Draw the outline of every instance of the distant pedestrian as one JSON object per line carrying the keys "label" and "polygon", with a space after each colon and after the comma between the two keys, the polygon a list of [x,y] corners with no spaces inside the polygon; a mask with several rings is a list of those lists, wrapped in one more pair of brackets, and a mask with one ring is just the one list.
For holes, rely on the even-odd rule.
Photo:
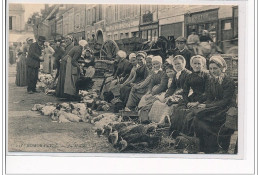
{"label": "distant pedestrian", "polygon": [[42,53],[43,45],[46,40],[47,39],[43,36],[39,36],[38,39],[38,41],[31,44],[29,48],[27,59],[27,82],[28,84],[27,91],[30,95],[31,94],[39,91],[36,91],[36,86],[38,78],[38,73],[40,66],[40,62],[44,61],[43,60]]}
{"label": "distant pedestrian", "polygon": [[44,45],[43,56],[44,60],[43,65],[43,72],[49,74],[52,72],[53,68],[54,58],[53,56],[54,52],[55,52],[53,48],[51,47],[49,42],[45,42]]}
{"label": "distant pedestrian", "polygon": [[193,55],[193,53],[189,50],[187,49],[186,44],[186,38],[181,36],[176,39],[176,44],[177,48],[174,53],[174,56],[178,55],[182,55],[185,58],[186,62],[186,66],[185,68],[189,70],[191,70],[192,69],[190,65],[190,59]]}
{"label": "distant pedestrian", "polygon": [[9,61],[10,65],[13,65],[15,62],[16,53],[15,52],[15,48],[13,44],[14,43],[10,43],[9,48]]}
{"label": "distant pedestrian", "polygon": [[190,51],[194,52],[195,55],[199,54],[198,53],[198,45],[200,42],[199,36],[196,34],[196,30],[194,29],[193,28],[191,35],[189,35],[187,41],[187,45]]}
{"label": "distant pedestrian", "polygon": [[30,45],[33,43],[33,38],[30,38],[30,37],[26,39],[26,43],[23,45],[22,50],[18,55],[19,55],[18,58],[16,70],[16,80],[15,82],[17,86],[26,86],[27,84],[27,66],[26,61],[27,63],[27,57]]}

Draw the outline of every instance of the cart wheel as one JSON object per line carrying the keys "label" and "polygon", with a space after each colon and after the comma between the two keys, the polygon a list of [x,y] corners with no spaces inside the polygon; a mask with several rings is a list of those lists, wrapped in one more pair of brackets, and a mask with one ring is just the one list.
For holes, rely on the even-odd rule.
{"label": "cart wheel", "polygon": [[119,48],[115,41],[111,40],[106,40],[108,41],[105,41],[100,50],[100,59],[103,60],[113,60],[115,57],[118,50],[119,52]]}

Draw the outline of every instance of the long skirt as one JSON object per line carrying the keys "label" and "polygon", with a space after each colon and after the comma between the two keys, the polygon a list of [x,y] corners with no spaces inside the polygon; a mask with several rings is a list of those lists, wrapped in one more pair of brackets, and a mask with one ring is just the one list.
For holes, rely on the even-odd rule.
{"label": "long skirt", "polygon": [[158,100],[156,100],[153,104],[150,111],[148,115],[150,121],[157,123],[161,123],[165,116],[169,116],[171,112],[172,107],[167,105],[167,104],[162,102]]}
{"label": "long skirt", "polygon": [[139,103],[141,99],[146,93],[148,89],[147,87],[143,87],[145,88],[135,90],[134,91],[132,87],[129,95],[128,100],[126,104],[126,107],[130,108],[128,109],[133,109],[138,106]]}
{"label": "long skirt", "polygon": [[44,57],[43,67],[43,71],[44,73],[48,73],[48,74],[52,72],[54,63],[54,59],[51,54],[46,54]]}
{"label": "long skirt", "polygon": [[66,68],[67,60],[68,56],[64,56],[66,57],[62,58],[60,65],[59,75],[57,85],[56,92],[56,96],[59,97],[63,98],[65,97],[64,90],[65,79],[66,73]]}
{"label": "long skirt", "polygon": [[214,107],[210,107],[212,108],[208,108],[195,110],[193,114],[194,118],[193,122],[194,130],[196,135],[200,140],[200,150],[206,153],[212,153],[217,151],[219,147],[220,146],[221,146],[225,149],[227,149],[229,141],[230,141],[230,134],[231,136],[230,130],[222,129],[226,119],[226,113],[228,109],[229,108]]}
{"label": "long skirt", "polygon": [[188,109],[184,106],[175,106],[172,108],[172,112],[170,118],[171,122],[171,126],[170,131],[178,131],[184,134],[189,136],[193,136],[194,135],[194,131],[192,126],[193,118],[194,118],[193,114],[192,109]]}
{"label": "long skirt", "polygon": [[64,93],[72,96],[77,95],[77,91],[76,84],[79,78],[79,71],[77,67],[73,66],[72,67],[71,61],[72,59],[69,55],[68,57],[66,67],[65,81],[64,88]]}
{"label": "long skirt", "polygon": [[124,105],[125,106],[128,100],[130,92],[132,87],[130,85],[127,85],[123,86],[120,90],[120,98]]}
{"label": "long skirt", "polygon": [[16,61],[15,56],[15,52],[13,51],[9,51],[9,62],[12,66]]}
{"label": "long skirt", "polygon": [[17,63],[16,71],[17,69],[16,76],[16,80],[15,82],[17,86],[27,86],[27,69],[26,60],[26,56],[22,55],[19,57],[19,61]]}

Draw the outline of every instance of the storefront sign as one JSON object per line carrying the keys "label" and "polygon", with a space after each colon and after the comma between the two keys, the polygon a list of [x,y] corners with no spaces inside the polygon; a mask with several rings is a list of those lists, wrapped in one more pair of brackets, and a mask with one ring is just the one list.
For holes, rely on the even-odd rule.
{"label": "storefront sign", "polygon": [[218,19],[218,10],[211,10],[213,11],[208,11],[200,13],[188,14],[186,16],[186,23],[190,24],[193,23],[198,23],[210,21],[214,21]]}
{"label": "storefront sign", "polygon": [[157,29],[158,27],[158,23],[156,24],[148,25],[144,26],[140,26],[140,30],[143,31],[144,30]]}

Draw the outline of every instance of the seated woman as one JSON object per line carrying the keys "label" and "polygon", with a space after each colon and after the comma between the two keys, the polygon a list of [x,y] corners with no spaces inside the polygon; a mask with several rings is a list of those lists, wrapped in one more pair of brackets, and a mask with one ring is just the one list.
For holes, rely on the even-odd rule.
{"label": "seated woman", "polygon": [[102,90],[101,94],[101,98],[105,98],[103,99],[109,101],[113,99],[108,100],[107,98],[106,95],[108,92],[112,92],[114,96],[119,96],[119,90],[120,86],[116,86],[124,82],[128,77],[130,73],[133,66],[132,65],[126,58],[127,56],[126,52],[122,50],[119,50],[116,55],[115,62],[117,62],[116,70],[114,72],[112,77],[108,77],[106,80],[105,85]]}
{"label": "seated woman", "polygon": [[142,121],[144,121],[148,119],[148,115],[150,108],[151,110],[151,105],[154,101],[154,96],[166,91],[167,88],[168,78],[166,74],[162,69],[162,59],[160,56],[156,56],[152,58],[153,69],[154,73],[152,74],[151,79],[149,84],[147,93],[142,97],[139,103],[138,107],[140,110],[140,117]]}
{"label": "seated woman", "polygon": [[184,57],[180,55],[177,55],[173,58],[171,58],[175,72],[171,68],[169,65],[166,70],[167,75],[169,78],[168,86],[168,90],[160,96],[158,96],[156,101],[154,102],[148,115],[150,120],[154,122],[158,122],[160,123],[164,117],[169,115],[171,112],[171,108],[173,107],[167,107],[172,105],[178,103],[181,98],[182,100],[182,95],[184,84],[184,83],[191,72],[185,68],[186,64],[186,61]]}
{"label": "seated woman", "polygon": [[[127,80],[121,85],[120,94],[120,98],[123,102],[124,105],[126,105],[131,89],[134,85],[139,83],[143,81],[148,75],[148,70],[146,66],[145,57],[146,59],[146,53],[144,52],[138,52],[137,55],[137,61],[132,63],[134,67],[133,67],[129,76]],[[129,59],[136,55],[134,53],[129,55]]]}
{"label": "seated woman", "polygon": [[194,119],[193,122],[195,134],[200,140],[200,151],[207,153],[212,153],[218,151],[218,143],[225,149],[227,149],[230,137],[227,135],[231,133],[220,133],[221,126],[225,123],[226,117],[226,113],[230,107],[235,93],[235,84],[233,80],[224,73],[227,67],[225,60],[220,56],[211,56],[209,63],[209,70],[212,77],[208,82],[206,92],[207,100],[202,104],[198,105],[198,109],[193,112]]}
{"label": "seated woman", "polygon": [[[209,74],[207,70],[206,69],[206,59],[199,55],[198,55],[191,57],[190,64],[193,70],[193,72],[187,76],[183,85],[183,91],[182,95],[183,99],[179,102],[178,106],[173,108],[171,116],[171,131],[178,131],[183,133],[187,135],[193,135],[193,131],[191,129],[192,118],[189,118],[189,115],[186,115],[189,113],[201,103],[205,101],[205,96],[206,82],[207,82],[209,78]],[[190,95],[189,96],[191,90],[192,94]]]}
{"label": "seated woman", "polygon": [[126,105],[125,111],[130,111],[134,109],[135,109],[143,95],[147,92],[150,81],[153,74],[152,67],[152,61],[153,55],[148,55],[145,60],[148,73],[148,75],[145,79],[145,80],[137,84],[133,85],[133,87],[132,87],[129,95],[128,98]]}

